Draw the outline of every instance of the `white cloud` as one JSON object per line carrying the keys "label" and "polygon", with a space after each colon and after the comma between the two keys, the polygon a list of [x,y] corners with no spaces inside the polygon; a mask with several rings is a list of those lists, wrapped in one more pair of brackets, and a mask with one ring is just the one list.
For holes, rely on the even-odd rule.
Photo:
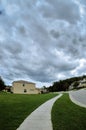
{"label": "white cloud", "polygon": [[72,72],[77,74],[78,75],[82,74],[80,75],[86,74],[86,59],[81,59],[80,58],[79,63],[76,69],[73,71]]}

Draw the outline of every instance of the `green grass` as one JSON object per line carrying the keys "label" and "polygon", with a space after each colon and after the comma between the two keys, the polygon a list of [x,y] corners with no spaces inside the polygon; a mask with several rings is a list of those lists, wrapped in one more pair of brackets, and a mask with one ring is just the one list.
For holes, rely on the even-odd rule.
{"label": "green grass", "polygon": [[56,101],[52,109],[52,116],[53,130],[86,130],[86,109],[78,106],[79,105],[75,105],[74,102],[73,104],[69,98],[68,94],[64,94],[60,99]]}
{"label": "green grass", "polygon": [[29,114],[36,109],[36,108],[49,99],[52,98],[58,94],[47,94],[31,95],[22,95],[14,94],[0,93],[0,130],[16,130],[17,127],[18,129],[18,127]]}

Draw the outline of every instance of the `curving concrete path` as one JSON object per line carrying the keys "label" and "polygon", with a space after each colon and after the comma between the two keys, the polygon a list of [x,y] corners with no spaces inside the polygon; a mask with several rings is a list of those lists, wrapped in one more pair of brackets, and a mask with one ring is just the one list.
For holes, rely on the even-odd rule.
{"label": "curving concrete path", "polygon": [[54,102],[62,96],[62,94],[59,95],[49,100],[43,104],[30,114],[19,127],[19,128],[16,129],[18,130],[52,130],[51,115],[51,110],[54,103]]}
{"label": "curving concrete path", "polygon": [[86,90],[84,89],[80,89],[82,90],[73,91],[69,92],[70,99],[73,100],[71,101],[78,105],[86,108]]}

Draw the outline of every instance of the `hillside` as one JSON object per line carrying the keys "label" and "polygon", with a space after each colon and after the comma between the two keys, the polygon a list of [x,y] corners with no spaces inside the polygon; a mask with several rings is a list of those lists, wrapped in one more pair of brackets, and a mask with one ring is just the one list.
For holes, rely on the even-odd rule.
{"label": "hillside", "polygon": [[79,88],[77,86],[79,85],[78,82],[84,80],[82,79],[86,79],[86,75],[83,76],[75,77],[74,77],[67,79],[54,82],[52,86],[48,87],[48,91],[51,92],[64,91],[66,91],[70,89],[71,84],[74,84],[74,86],[72,86],[72,90],[73,89],[77,88],[75,89]]}

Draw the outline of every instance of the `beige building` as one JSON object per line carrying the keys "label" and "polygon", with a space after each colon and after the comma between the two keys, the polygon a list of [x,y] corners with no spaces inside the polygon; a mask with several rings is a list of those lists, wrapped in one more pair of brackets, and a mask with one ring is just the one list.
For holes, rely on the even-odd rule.
{"label": "beige building", "polygon": [[11,91],[14,93],[23,94],[39,94],[40,92],[40,90],[35,87],[35,83],[30,82],[22,80],[18,80],[20,81],[15,81],[12,83],[12,87]]}

